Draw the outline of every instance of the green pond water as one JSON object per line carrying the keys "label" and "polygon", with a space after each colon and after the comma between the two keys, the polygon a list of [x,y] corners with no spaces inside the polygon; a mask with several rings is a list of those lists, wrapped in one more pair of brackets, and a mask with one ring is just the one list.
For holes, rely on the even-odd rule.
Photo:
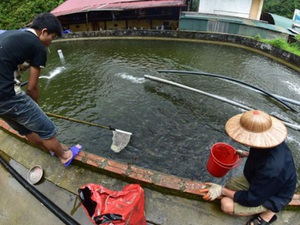
{"label": "green pond water", "polygon": [[[149,40],[124,40],[93,40],[57,42],[51,45],[47,66],[42,72],[40,80],[41,96],[39,102],[44,111],[112,127],[133,133],[129,145],[118,154],[110,150],[112,132],[108,130],[53,118],[59,128],[58,139],[69,146],[80,142],[86,151],[121,162],[197,180],[206,180],[222,183],[227,177],[241,173],[243,165],[231,171],[223,178],[214,178],[207,172],[206,163],[210,153],[210,147],[217,142],[226,142],[237,148],[243,148],[228,137],[225,132],[224,125],[231,116],[245,111],[242,109],[191,91],[145,79],[144,75],[156,76],[227,98],[256,109],[260,109],[279,116],[293,123],[300,123],[299,114],[292,112],[273,99],[231,82],[210,77],[180,74],[158,73],[158,69],[203,71],[222,75],[238,79],[275,94],[300,101],[300,78],[299,73],[269,58],[248,50],[231,46],[204,43]],[[300,162],[300,132],[289,129],[288,143],[293,152],[298,169]],[[60,48],[65,58],[60,58],[57,53]]]}

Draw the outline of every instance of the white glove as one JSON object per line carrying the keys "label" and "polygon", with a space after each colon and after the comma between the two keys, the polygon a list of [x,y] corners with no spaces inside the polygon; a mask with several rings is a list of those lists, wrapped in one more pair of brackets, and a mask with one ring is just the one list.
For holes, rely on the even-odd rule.
{"label": "white glove", "polygon": [[203,197],[204,200],[212,201],[221,196],[222,194],[222,186],[217,184],[212,183],[208,183],[209,188],[206,188],[202,190],[200,190],[200,193],[206,193]]}
{"label": "white glove", "polygon": [[222,195],[222,186],[221,186],[217,184],[212,184],[210,188],[209,189],[208,194],[210,195],[210,199],[213,200],[214,200]]}

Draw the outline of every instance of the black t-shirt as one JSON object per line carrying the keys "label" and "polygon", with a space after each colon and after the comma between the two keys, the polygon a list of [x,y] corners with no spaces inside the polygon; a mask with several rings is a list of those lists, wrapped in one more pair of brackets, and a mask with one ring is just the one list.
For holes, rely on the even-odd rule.
{"label": "black t-shirt", "polygon": [[284,142],[277,146],[269,149],[260,149],[250,148],[250,153],[247,159],[244,169],[244,174],[250,185],[249,190],[245,191],[237,191],[234,196],[234,201],[242,205],[252,207],[262,205],[274,212],[279,212],[290,202],[295,192],[297,180],[297,176],[292,154],[286,143]]}
{"label": "black t-shirt", "polygon": [[7,31],[1,34],[0,35],[0,99],[10,97],[15,95],[15,84],[20,82],[20,77],[24,71],[26,69],[30,66],[44,68],[46,64],[47,56],[47,52],[45,46],[41,42],[37,36],[33,33],[29,31],[18,31]]}

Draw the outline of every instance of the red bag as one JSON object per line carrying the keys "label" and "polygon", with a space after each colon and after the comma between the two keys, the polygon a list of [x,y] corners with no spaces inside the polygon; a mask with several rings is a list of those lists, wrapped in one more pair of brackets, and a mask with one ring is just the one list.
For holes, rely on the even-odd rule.
{"label": "red bag", "polygon": [[114,191],[107,189],[103,186],[91,183],[81,187],[78,191],[81,202],[84,209],[89,216],[91,221],[95,224],[120,225],[146,225],[146,221],[144,209],[144,191],[139,184],[130,184],[125,186],[122,191]]}

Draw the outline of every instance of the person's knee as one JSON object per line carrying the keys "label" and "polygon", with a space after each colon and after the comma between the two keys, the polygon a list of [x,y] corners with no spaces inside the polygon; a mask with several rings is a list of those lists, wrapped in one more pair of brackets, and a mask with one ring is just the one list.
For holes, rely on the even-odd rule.
{"label": "person's knee", "polygon": [[227,197],[223,197],[221,200],[221,208],[224,213],[232,214],[234,211],[234,203],[232,199]]}
{"label": "person's knee", "polygon": [[33,143],[34,144],[41,145],[43,144],[43,140],[35,133],[31,132],[31,133],[25,135],[29,142]]}

